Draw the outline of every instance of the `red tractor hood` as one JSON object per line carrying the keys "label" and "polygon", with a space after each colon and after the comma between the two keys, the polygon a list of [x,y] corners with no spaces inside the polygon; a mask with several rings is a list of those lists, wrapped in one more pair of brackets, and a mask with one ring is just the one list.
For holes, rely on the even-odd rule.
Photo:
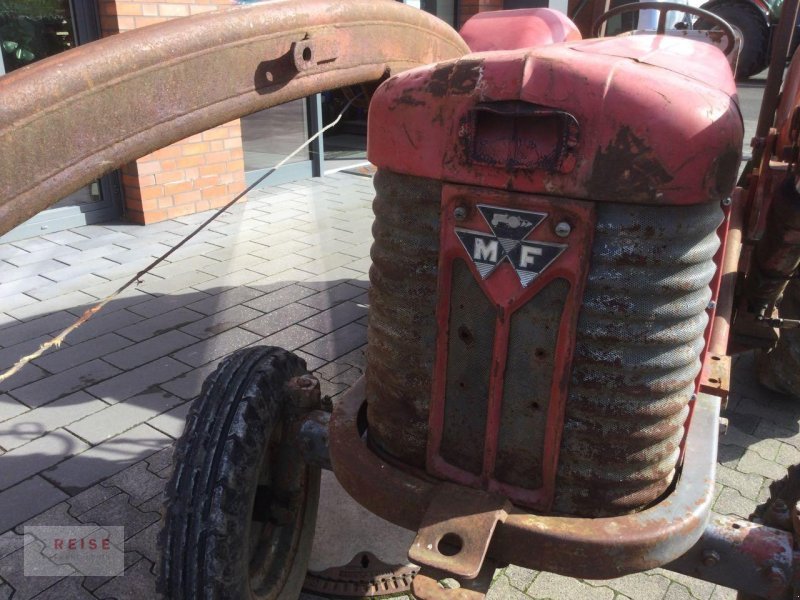
{"label": "red tractor hood", "polygon": [[447,181],[510,190],[585,199],[654,204],[693,204],[725,198],[733,188],[741,156],[743,125],[732,74],[723,53],[711,45],[680,38],[658,36],[631,36],[557,44],[531,49],[474,53],[459,59],[414,69],[385,81],[374,96],[369,115],[369,159],[376,165],[397,172]]}

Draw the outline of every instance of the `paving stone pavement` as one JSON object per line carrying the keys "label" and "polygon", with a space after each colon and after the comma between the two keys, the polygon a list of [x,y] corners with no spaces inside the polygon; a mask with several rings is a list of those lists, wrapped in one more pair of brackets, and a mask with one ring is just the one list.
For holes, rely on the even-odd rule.
{"label": "paving stone pavement", "polygon": [[[220,358],[239,348],[262,343],[280,345],[297,352],[321,378],[324,393],[336,398],[361,374],[364,366],[366,295],[373,192],[370,178],[342,173],[325,177],[251,192],[247,202],[237,205],[130,291],[122,295],[68,339],[61,348],[44,355],[0,387],[0,598],[155,599],[156,540],[162,491],[171,466],[172,442],[180,435],[189,405]],[[209,215],[197,214],[146,227],[120,223],[87,226],[0,246],[0,369],[5,369],[66,325]],[[766,496],[769,483],[800,459],[800,404],[760,389],[752,377],[752,356],[736,360],[728,415],[731,425],[720,446],[715,512],[746,517]],[[580,581],[511,566],[497,573],[489,599],[718,600],[735,598],[733,591],[658,569],[610,581]],[[22,570],[26,524],[65,525],[83,523],[125,526],[125,574],[120,577],[23,577]]]}

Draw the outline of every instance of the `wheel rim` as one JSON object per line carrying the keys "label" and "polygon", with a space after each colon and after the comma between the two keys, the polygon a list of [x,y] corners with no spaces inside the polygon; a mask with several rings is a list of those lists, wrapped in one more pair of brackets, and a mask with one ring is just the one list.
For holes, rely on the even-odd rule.
{"label": "wheel rim", "polygon": [[308,490],[308,470],[296,452],[282,443],[283,433],[280,427],[276,426],[262,456],[258,479],[253,490],[249,513],[248,535],[244,543],[248,543],[248,555],[249,593],[252,600],[269,600],[279,598],[291,571],[292,561],[286,560],[296,552],[303,527]]}

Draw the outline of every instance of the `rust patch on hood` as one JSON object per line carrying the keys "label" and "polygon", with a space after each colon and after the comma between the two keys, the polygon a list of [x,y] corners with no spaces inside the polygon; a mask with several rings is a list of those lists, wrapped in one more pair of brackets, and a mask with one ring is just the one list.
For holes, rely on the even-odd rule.
{"label": "rust patch on hood", "polygon": [[588,184],[590,197],[607,200],[619,200],[623,197],[630,201],[638,201],[646,203],[655,203],[657,190],[674,178],[662,165],[651,148],[645,141],[634,134],[628,126],[622,126],[616,137],[604,150],[600,149],[593,163],[592,174]]}

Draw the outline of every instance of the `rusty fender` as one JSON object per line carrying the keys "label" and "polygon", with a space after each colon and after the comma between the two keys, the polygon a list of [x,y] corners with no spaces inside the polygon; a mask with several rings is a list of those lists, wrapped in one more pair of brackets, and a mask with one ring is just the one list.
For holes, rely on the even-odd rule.
{"label": "rusty fender", "polygon": [[241,6],[175,20],[109,37],[49,58],[0,78],[0,145],[4,150],[0,163],[0,235],[108,171],[166,145],[256,111],[337,87],[372,81],[415,66],[458,57],[469,49],[453,28],[429,14],[388,0],[279,0],[271,3]]}
{"label": "rusty fender", "polygon": [[[500,564],[510,563],[528,568],[545,570],[573,577],[598,579],[616,577],[664,565],[676,559],[689,550],[702,535],[709,521],[714,483],[720,398],[699,393],[687,436],[685,465],[673,492],[658,504],[638,513],[616,517],[591,519],[536,515],[511,506],[504,521],[496,525],[487,556]],[[330,423],[330,457],[337,479],[352,497],[373,513],[402,527],[416,531],[423,522],[441,484],[398,468],[383,460],[364,443],[359,430],[359,415],[366,397],[363,378],[336,404]]]}

